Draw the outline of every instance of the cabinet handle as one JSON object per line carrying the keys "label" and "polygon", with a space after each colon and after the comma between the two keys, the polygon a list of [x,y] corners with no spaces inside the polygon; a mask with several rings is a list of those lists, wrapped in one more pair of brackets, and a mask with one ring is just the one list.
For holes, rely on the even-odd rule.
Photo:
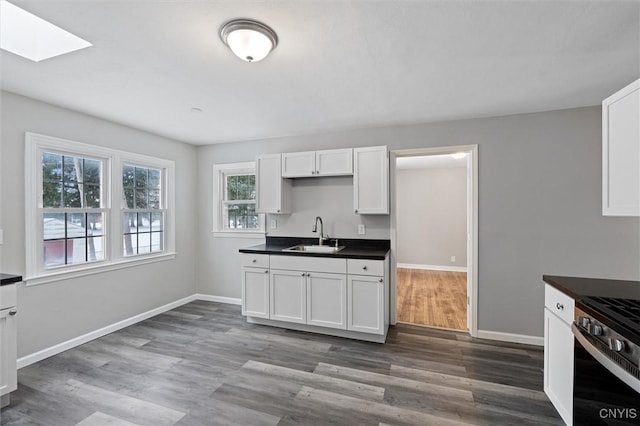
{"label": "cabinet handle", "polygon": [[366,265],[362,267],[363,270],[367,270],[368,269]]}
{"label": "cabinet handle", "polygon": [[379,282],[382,283],[383,281],[382,277],[381,279],[380,277]]}
{"label": "cabinet handle", "polygon": [[257,259],[252,259],[252,263],[256,263],[257,261]]}
{"label": "cabinet handle", "polygon": [[280,211],[280,209],[277,209],[278,214]]}
{"label": "cabinet handle", "polygon": [[556,304],[556,308],[559,310],[564,310],[564,308],[563,304],[562,304],[558,302]]}
{"label": "cabinet handle", "polygon": [[304,277],[307,275],[304,273],[302,273],[301,276]]}
{"label": "cabinet handle", "polygon": [[269,273],[269,270],[265,270],[264,272],[265,274]]}
{"label": "cabinet handle", "polygon": [[357,208],[355,211],[356,215],[358,212]]}
{"label": "cabinet handle", "polygon": [[319,170],[318,171],[317,169],[316,174],[319,174]]}
{"label": "cabinet handle", "polygon": [[12,309],[9,311],[9,315],[12,316],[13,316],[17,314],[17,309]]}

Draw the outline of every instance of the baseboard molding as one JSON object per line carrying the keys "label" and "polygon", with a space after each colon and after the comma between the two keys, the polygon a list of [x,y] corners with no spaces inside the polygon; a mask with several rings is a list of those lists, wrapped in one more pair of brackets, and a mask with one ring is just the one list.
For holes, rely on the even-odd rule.
{"label": "baseboard molding", "polygon": [[215,302],[228,304],[239,305],[243,304],[241,298],[234,298],[218,296],[213,295],[201,294],[194,294],[195,300],[199,300]]}
{"label": "baseboard molding", "polygon": [[457,272],[467,272],[467,267],[452,266],[440,265],[429,265],[415,264],[401,263],[397,263],[397,268],[415,269],[424,270],[446,271]]}
{"label": "baseboard molding", "polygon": [[526,344],[538,346],[544,346],[544,341],[543,337],[532,336],[528,335],[516,334],[499,332],[483,330],[478,330],[476,337],[484,339],[503,341],[507,342],[516,343]]}
{"label": "baseboard molding", "polygon": [[17,368],[19,369],[83,344],[126,327],[193,301],[197,299],[196,295],[192,295],[145,312],[96,330],[44,349],[39,351],[22,357],[17,360]]}

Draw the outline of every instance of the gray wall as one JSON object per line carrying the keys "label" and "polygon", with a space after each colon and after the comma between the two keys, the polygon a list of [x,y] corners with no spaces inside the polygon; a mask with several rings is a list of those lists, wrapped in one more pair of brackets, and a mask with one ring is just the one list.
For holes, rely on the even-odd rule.
{"label": "gray wall", "polygon": [[32,132],[174,160],[176,164],[176,259],[34,286],[18,285],[18,356],[26,355],[152,309],[195,293],[196,264],[195,235],[195,177],[196,149],[192,146],[6,92],[0,92],[2,109],[1,147],[2,151],[0,175],[2,184],[1,226],[5,231],[5,243],[2,247],[2,271],[25,274],[24,149],[25,132]]}
{"label": "gray wall", "polygon": [[[601,217],[601,114],[599,106],[575,109],[480,119],[366,129],[198,147],[198,193],[197,204],[199,229],[212,229],[212,164],[252,160],[256,154],[344,147],[387,145],[393,150],[413,148],[479,144],[479,274],[478,327],[483,330],[539,336],[543,335],[543,274],[640,279],[640,219]],[[240,294],[236,250],[216,243],[211,232],[200,232],[199,239],[199,292],[238,298]],[[304,217],[279,219],[278,235],[302,233],[307,235],[316,212],[326,208],[319,200],[326,199],[325,189],[320,188],[316,198],[311,196],[304,203],[307,212]],[[359,219],[371,221],[369,229],[375,229],[366,237],[389,237],[387,216]],[[210,265],[211,259],[221,266],[213,271]],[[352,223],[345,226],[345,230],[353,229]],[[356,236],[350,233],[338,237]]]}
{"label": "gray wall", "polygon": [[[466,168],[451,167],[447,168],[433,168],[396,170],[397,234],[397,251],[396,258],[398,263],[452,267],[466,267],[467,250],[466,243],[467,219],[466,201],[467,195]],[[456,261],[451,263],[450,256],[456,256]]]}

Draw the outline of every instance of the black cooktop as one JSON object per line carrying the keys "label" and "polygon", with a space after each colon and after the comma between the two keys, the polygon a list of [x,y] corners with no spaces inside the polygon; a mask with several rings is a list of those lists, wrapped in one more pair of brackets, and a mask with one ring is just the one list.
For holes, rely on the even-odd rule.
{"label": "black cooktop", "polygon": [[578,302],[590,308],[598,314],[603,323],[640,346],[640,300],[598,297],[583,296],[578,299]]}

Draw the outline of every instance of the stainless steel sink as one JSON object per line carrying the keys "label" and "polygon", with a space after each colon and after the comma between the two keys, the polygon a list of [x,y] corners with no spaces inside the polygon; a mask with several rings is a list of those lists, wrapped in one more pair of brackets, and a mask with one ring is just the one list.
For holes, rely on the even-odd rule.
{"label": "stainless steel sink", "polygon": [[337,247],[325,245],[319,246],[321,245],[297,245],[282,250],[282,251],[295,252],[320,253],[336,253],[344,249],[344,246],[339,246]]}

